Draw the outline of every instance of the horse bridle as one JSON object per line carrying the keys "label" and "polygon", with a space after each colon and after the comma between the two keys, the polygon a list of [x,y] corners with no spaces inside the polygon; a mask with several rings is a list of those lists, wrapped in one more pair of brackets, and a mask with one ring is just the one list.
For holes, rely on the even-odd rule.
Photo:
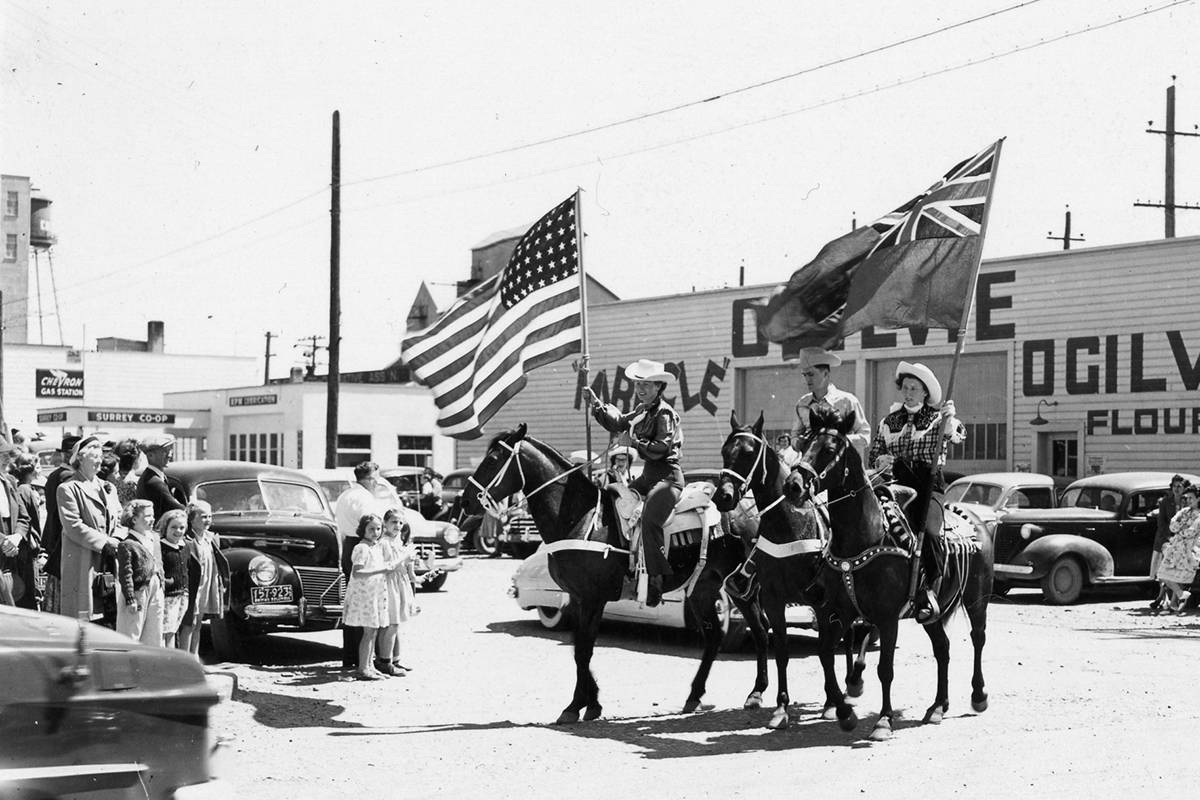
{"label": "horse bridle", "polygon": [[[486,486],[478,482],[473,474],[468,477],[468,483],[479,490],[480,502],[485,511],[498,517],[502,510],[496,500],[491,494],[491,490],[501,482],[515,461],[521,488],[525,487],[526,479],[519,455],[522,445],[526,443],[525,439],[520,439],[513,445],[501,440],[498,444],[508,450],[509,454],[504,464],[495,474]],[[550,485],[591,464],[605,454],[602,453],[553,477],[534,489],[525,493],[525,502]]]}
{"label": "horse bridle", "polygon": [[[821,435],[829,435],[833,437],[837,445],[837,451],[823,470],[819,473],[808,463],[802,457],[791,469],[808,473],[810,479],[806,482],[805,487],[810,496],[817,494],[822,491],[824,482],[834,467],[842,460],[849,445],[849,438],[840,431],[834,428],[826,428],[816,432],[813,436],[814,440]],[[843,469],[848,474],[849,467],[844,465]]]}
{"label": "horse bridle", "polygon": [[[739,498],[745,495],[754,479],[755,474],[761,466],[763,477],[764,484],[767,477],[766,455],[768,447],[766,439],[750,431],[734,431],[733,437],[748,437],[758,445],[754,460],[748,473],[744,476],[733,469],[726,467],[721,468],[721,474],[727,474],[742,482],[737,490]],[[784,500],[785,495],[781,495],[764,508],[758,510],[761,516]]]}

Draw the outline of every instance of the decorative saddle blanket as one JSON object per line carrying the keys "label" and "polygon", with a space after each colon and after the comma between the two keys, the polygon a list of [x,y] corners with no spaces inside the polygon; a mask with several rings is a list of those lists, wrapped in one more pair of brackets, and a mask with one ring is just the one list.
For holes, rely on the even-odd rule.
{"label": "decorative saddle blanket", "polygon": [[[699,541],[700,531],[706,527],[713,529],[713,537],[723,532],[720,527],[721,515],[711,501],[716,486],[708,482],[697,482],[686,485],[672,513],[663,526],[664,534],[674,546]],[[644,501],[634,490],[616,483],[609,488],[617,493],[614,509],[620,522],[621,534],[626,543],[632,542],[639,525]]]}

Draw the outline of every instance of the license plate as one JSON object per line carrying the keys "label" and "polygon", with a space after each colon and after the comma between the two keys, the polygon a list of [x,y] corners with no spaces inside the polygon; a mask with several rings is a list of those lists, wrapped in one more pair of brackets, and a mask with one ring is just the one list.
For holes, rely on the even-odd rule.
{"label": "license plate", "polygon": [[251,599],[251,603],[288,603],[293,601],[293,587],[290,585],[282,585],[278,586],[250,587]]}

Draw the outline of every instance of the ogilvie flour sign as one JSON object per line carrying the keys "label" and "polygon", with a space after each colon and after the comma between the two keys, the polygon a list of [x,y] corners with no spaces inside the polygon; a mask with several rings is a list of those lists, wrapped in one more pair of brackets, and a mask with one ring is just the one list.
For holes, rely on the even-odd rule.
{"label": "ogilvie flour sign", "polygon": [[36,396],[40,398],[67,398],[82,399],[84,395],[84,374],[83,370],[36,369]]}

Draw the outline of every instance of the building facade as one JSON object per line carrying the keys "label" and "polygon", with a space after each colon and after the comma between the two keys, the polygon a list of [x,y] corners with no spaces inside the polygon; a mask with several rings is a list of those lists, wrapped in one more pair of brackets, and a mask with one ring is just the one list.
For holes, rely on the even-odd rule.
{"label": "building facade", "polygon": [[[1087,474],[1139,469],[1196,470],[1200,465],[1200,320],[1190,290],[1193,276],[1200,274],[1200,236],[1143,243],[1057,252],[984,261],[952,394],[969,434],[966,442],[951,449],[948,468],[966,473],[991,470],[1031,470],[1056,476],[1062,483]],[[758,337],[751,304],[775,287],[755,286],[608,303],[589,308],[591,371],[587,381],[599,396],[628,409],[632,390],[621,369],[639,357],[666,361],[678,380],[669,393],[683,420],[685,467],[720,467],[719,449],[729,431],[730,412],[751,420],[762,410],[768,433],[788,431],[804,384],[790,353]],[[901,359],[929,364],[946,387],[956,343],[946,330],[866,331],[846,339],[833,383],[858,395],[874,427],[897,398],[893,372]],[[487,424],[491,434],[527,422],[531,433],[566,452],[584,448],[583,376],[566,361],[531,372],[527,387]],[[484,454],[486,438],[459,443],[458,465],[471,466]],[[593,450],[606,445],[608,434],[593,425]]]}
{"label": "building facade", "polygon": [[3,215],[0,219],[0,236],[4,241],[3,261],[0,270],[0,289],[3,299],[0,309],[0,321],[5,343],[24,343],[28,341],[28,304],[33,202],[30,178],[21,176],[0,175],[0,195],[3,199]]}

